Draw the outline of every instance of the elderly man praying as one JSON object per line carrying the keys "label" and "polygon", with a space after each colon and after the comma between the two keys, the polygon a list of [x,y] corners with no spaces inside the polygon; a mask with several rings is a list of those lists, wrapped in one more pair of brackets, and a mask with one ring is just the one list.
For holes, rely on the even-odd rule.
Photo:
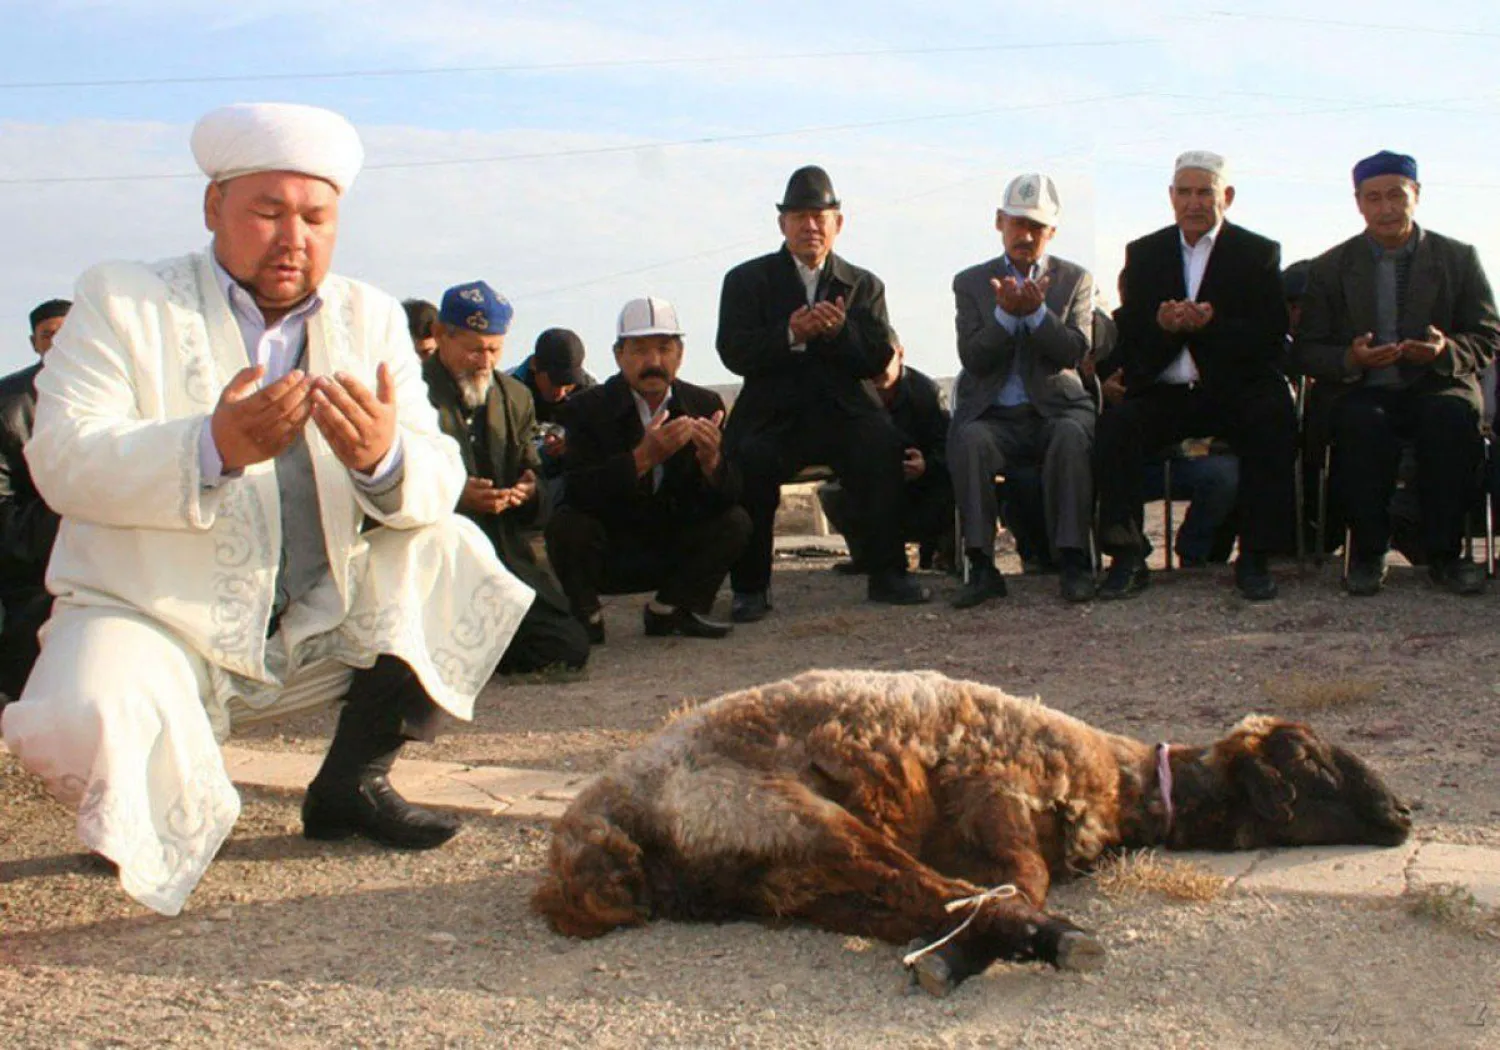
{"label": "elderly man praying", "polygon": [[438,429],[396,299],[330,272],[341,201],[363,161],[358,135],[340,115],[306,106],[258,104],[229,106],[202,117],[192,135],[192,151],[207,177],[204,218],[213,236],[209,251],[150,264],[106,264],[81,276],[70,316],[39,378],[35,433],[25,452],[39,491],[63,519],[46,581],[56,600],[32,678],[0,723],[7,745],[63,802],[77,807],[81,841],[116,864],[125,892],[158,912],[177,914],[237,819],[240,804],[215,744],[243,723],[343,696],[345,702],[329,751],[303,802],[304,835],[318,840],[363,835],[392,847],[437,847],[458,829],[452,818],[409,805],[386,778],[406,739],[432,739],[441,710],[466,720],[533,596],[504,569],[481,531],[453,512],[466,478],[458,447]]}

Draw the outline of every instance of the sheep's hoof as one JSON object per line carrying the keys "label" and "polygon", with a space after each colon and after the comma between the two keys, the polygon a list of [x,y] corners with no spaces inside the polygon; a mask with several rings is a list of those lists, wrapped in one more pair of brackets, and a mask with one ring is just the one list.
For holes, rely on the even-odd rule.
{"label": "sheep's hoof", "polygon": [[1094,936],[1083,931],[1074,930],[1062,934],[1058,942],[1056,957],[1056,965],[1059,969],[1083,972],[1092,972],[1102,967],[1106,954],[1104,947]]}
{"label": "sheep's hoof", "polygon": [[947,997],[959,984],[949,963],[938,952],[930,952],[917,960],[910,966],[910,974],[915,984],[929,994],[939,998]]}

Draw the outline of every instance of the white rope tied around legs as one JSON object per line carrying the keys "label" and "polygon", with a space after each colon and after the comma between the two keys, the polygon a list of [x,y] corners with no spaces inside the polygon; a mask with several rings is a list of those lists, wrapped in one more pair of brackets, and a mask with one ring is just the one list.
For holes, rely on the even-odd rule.
{"label": "white rope tied around legs", "polygon": [[1019,892],[1014,884],[1005,884],[985,891],[980,894],[950,901],[945,906],[945,910],[950,914],[964,907],[970,907],[971,911],[962,923],[937,941],[906,954],[902,960],[903,965],[910,966],[927,954],[941,947],[955,938],[974,922],[986,902],[1000,900],[1016,896]]}

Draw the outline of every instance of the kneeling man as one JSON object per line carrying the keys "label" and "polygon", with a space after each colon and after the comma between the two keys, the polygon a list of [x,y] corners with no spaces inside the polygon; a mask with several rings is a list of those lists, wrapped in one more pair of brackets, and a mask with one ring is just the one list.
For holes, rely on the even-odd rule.
{"label": "kneeling man", "polygon": [[457,446],[438,429],[398,301],[362,283],[329,274],[341,197],[361,166],[362,150],[354,128],[333,112],[295,105],[235,105],[205,115],[193,131],[193,154],[209,178],[203,213],[213,241],[206,252],[150,264],[106,264],[81,276],[70,316],[39,377],[35,429],[25,453],[37,487],[62,520],[46,580],[56,599],[37,664],[20,699],[0,719],[6,744],[65,803],[76,807],[82,843],[115,862],[125,891],[158,912],[177,914],[236,821],[240,805],[217,746],[237,724],[343,696],[347,701],[325,760],[303,803],[304,834],[320,840],[362,834],[393,847],[430,849],[454,835],[452,819],[405,803],[386,777],[406,739],[432,739],[441,709],[467,720],[533,595],[501,566],[480,530],[453,513],[466,477]]}
{"label": "kneeling man", "polygon": [[562,419],[569,433],[565,455],[566,498],[546,529],[548,559],[592,641],[602,644],[605,632],[598,595],[657,591],[642,613],[646,634],[720,638],[730,633],[731,625],[708,619],[719,587],[750,537],[749,514],[738,505],[738,473],[720,452],[724,402],[716,393],[676,379],[683,355],[682,333],[672,304],[650,297],[627,302],[619,318],[614,353],[620,371],[601,385],[576,394],[563,405]]}

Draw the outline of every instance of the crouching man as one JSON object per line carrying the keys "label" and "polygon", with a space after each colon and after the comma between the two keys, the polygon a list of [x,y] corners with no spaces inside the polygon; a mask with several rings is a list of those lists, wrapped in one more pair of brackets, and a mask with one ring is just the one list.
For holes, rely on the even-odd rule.
{"label": "crouching man", "polygon": [[466,720],[531,601],[532,592],[503,569],[483,533],[453,512],[466,477],[458,449],[438,428],[396,299],[329,271],[341,200],[363,161],[358,135],[342,117],[324,110],[288,105],[235,105],[205,115],[192,134],[194,156],[210,180],[203,200],[209,250],[154,264],[103,264],[79,279],[73,310],[39,377],[35,430],[25,451],[37,488],[62,519],[46,582],[56,599],[33,676],[0,722],[6,744],[63,802],[78,808],[78,834],[85,845],[116,863],[126,893],[165,915],[178,913],[237,819],[240,803],[216,746],[238,724],[343,696],[346,702],[327,755],[303,802],[304,834],[317,840],[363,835],[395,848],[434,848],[455,834],[456,822],[403,801],[386,777],[406,739],[432,740],[442,710]]}
{"label": "crouching man", "polygon": [[565,504],[546,527],[547,556],[574,609],[595,644],[605,640],[599,595],[657,591],[643,611],[645,634],[723,638],[732,626],[709,618],[717,591],[750,537],[749,514],[738,505],[739,475],[721,454],[720,439],[725,407],[717,393],[676,379],[683,357],[682,331],[672,304],[653,298],[629,301],[620,314],[614,352],[620,371],[601,385],[572,396],[560,415],[567,429]]}

